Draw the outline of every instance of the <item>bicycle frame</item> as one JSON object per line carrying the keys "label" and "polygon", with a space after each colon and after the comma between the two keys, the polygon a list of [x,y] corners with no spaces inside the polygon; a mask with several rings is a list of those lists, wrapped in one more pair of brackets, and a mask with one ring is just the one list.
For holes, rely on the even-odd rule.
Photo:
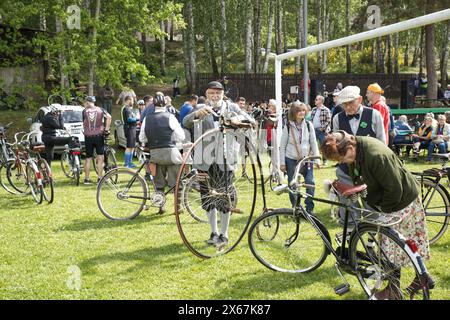
{"label": "bicycle frame", "polygon": [[[362,223],[357,220],[351,211],[357,211],[371,213],[378,213],[367,209],[360,208],[334,201],[313,197],[306,193],[299,192],[298,177],[301,168],[305,162],[318,158],[320,157],[306,157],[297,164],[294,176],[289,185],[289,186],[282,188],[285,190],[289,189],[289,191],[296,194],[296,204],[292,211],[294,215],[301,213],[315,229],[321,238],[329,253],[332,253],[336,260],[338,267],[342,267],[347,273],[354,274],[356,266],[351,266],[348,258],[345,254],[348,227],[350,219],[351,218],[355,226],[350,236],[350,238],[355,236],[359,238],[366,251],[367,247],[360,235],[359,230],[360,226]],[[343,237],[339,252],[333,248],[327,229],[323,230],[316,220],[317,218],[306,211],[301,204],[301,198],[308,198],[314,201],[341,207],[345,208],[345,213],[343,231]],[[420,270],[425,273],[426,269],[423,264],[419,264],[418,253],[414,254],[408,243],[406,241],[405,249],[409,251],[411,255],[417,258],[413,261]],[[400,238],[404,238],[398,232],[397,232]],[[295,232],[298,233],[298,226]]]}

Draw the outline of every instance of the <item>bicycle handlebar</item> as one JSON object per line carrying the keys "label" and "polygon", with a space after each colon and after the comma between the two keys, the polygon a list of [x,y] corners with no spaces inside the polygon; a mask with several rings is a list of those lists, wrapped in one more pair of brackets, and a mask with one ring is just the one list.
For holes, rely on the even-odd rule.
{"label": "bicycle handlebar", "polygon": [[303,167],[304,163],[313,161],[314,160],[319,160],[322,158],[319,156],[310,156],[302,159],[297,165],[295,169],[295,172],[293,177],[289,184],[290,188],[294,190],[296,190],[298,186],[297,184],[298,178],[299,173],[301,168]]}

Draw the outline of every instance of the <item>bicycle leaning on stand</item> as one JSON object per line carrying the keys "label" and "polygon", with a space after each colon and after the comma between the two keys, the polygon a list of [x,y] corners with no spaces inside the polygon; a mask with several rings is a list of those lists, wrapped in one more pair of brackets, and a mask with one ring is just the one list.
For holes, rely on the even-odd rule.
{"label": "bicycle leaning on stand", "polygon": [[[356,276],[364,291],[370,299],[376,299],[374,294],[389,286],[391,290],[391,299],[429,299],[429,289],[433,288],[434,284],[427,272],[424,262],[417,251],[417,245],[412,239],[406,239],[399,233],[390,227],[401,222],[403,217],[355,207],[328,200],[312,197],[299,188],[304,187],[314,187],[301,182],[299,173],[302,165],[321,157],[308,157],[300,161],[295,170],[294,178],[286,185],[281,185],[274,189],[277,194],[292,192],[296,195],[296,204],[294,208],[271,209],[256,219],[250,228],[248,238],[251,251],[258,261],[272,270],[291,273],[305,273],[314,271],[324,263],[328,255],[332,254],[336,260],[335,267],[345,283],[335,288],[335,293],[341,295],[350,291],[350,285],[344,276],[343,272]],[[336,237],[337,247],[333,248],[329,232],[323,223],[315,216],[307,212],[301,204],[301,198],[310,198],[315,201],[346,208],[342,237]],[[332,186],[338,194],[356,201],[366,195],[366,185],[348,186],[335,181]],[[350,220],[356,225],[350,233],[348,228]],[[361,211],[361,218],[356,218],[352,211]]]}

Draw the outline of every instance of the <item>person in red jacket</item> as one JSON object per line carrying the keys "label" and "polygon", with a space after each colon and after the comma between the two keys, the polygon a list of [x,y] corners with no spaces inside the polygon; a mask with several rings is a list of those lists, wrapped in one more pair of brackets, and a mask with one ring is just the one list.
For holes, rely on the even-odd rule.
{"label": "person in red jacket", "polygon": [[380,112],[383,120],[383,125],[385,130],[386,142],[387,146],[389,143],[389,130],[390,118],[389,109],[386,104],[380,97],[384,94],[384,90],[380,87],[378,83],[373,83],[368,86],[366,96],[372,108]]}

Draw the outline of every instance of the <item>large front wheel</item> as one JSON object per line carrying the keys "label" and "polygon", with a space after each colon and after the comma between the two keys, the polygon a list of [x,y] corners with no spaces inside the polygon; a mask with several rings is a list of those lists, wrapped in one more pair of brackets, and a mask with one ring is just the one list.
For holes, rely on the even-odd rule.
{"label": "large front wheel", "polygon": [[[278,209],[264,214],[257,218],[250,228],[249,233],[249,245],[252,253],[258,261],[271,270],[290,273],[304,273],[313,271],[322,265],[326,258],[329,252],[316,227],[311,224],[301,213],[294,213],[292,209]],[[327,235],[328,233],[321,223],[317,219],[316,223],[319,229],[323,234]]]}
{"label": "large front wheel", "polygon": [[[207,132],[197,139],[191,148],[183,154],[184,159],[179,172],[175,190],[175,203],[176,221],[181,238],[188,249],[196,256],[205,259],[225,254],[233,250],[240,242],[248,229],[255,207],[257,186],[255,165],[256,161],[256,151],[245,138],[244,134],[238,130],[227,130],[223,132],[219,128]],[[210,237],[215,233],[228,239],[228,243]],[[223,141],[224,135],[227,142],[227,159],[224,158]],[[240,157],[246,154],[245,150],[250,150],[245,160]],[[210,158],[214,151],[217,156]]]}
{"label": "large front wheel", "polygon": [[100,181],[97,188],[97,203],[100,210],[108,219],[115,220],[129,220],[138,216],[143,209],[147,199],[148,187],[144,179],[139,174],[132,170],[124,168],[117,168],[108,172]]}

